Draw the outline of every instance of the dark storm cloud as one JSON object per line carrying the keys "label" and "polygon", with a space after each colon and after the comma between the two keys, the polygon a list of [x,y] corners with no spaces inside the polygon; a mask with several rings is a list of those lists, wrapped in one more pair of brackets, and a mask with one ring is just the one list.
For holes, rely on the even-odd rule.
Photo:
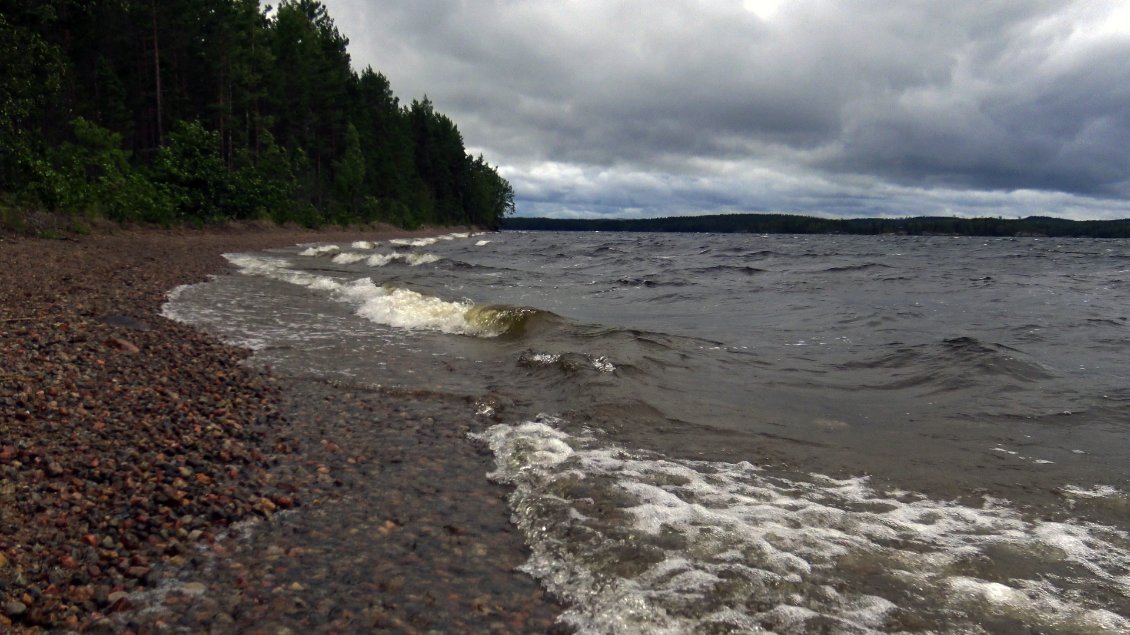
{"label": "dark storm cloud", "polygon": [[403,99],[427,95],[458,123],[470,148],[483,151],[515,185],[521,213],[638,215],[763,210],[856,215],[937,213],[979,215],[1047,213],[1078,217],[1130,217],[1130,63],[1130,11],[1121,1],[951,1],[669,0],[665,2],[577,0],[429,0],[407,3],[331,0],[325,4],[351,42],[354,61],[386,73]]}

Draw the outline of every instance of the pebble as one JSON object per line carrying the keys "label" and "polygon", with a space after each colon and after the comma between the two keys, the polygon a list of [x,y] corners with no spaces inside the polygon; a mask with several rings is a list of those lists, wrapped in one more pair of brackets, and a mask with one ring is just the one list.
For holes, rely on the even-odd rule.
{"label": "pebble", "polygon": [[[504,490],[484,479],[491,461],[466,438],[467,403],[384,394],[346,393],[339,388],[270,376],[243,365],[247,354],[159,315],[169,288],[201,280],[227,266],[220,253],[323,239],[283,235],[243,236],[125,232],[118,235],[63,242],[18,239],[0,244],[0,320],[18,319],[18,328],[0,329],[0,417],[10,422],[0,443],[0,487],[14,532],[0,536],[0,632],[48,629],[82,632],[370,632],[378,627],[403,632],[538,632],[551,628],[560,609],[531,579],[515,571],[527,554],[509,525]],[[181,581],[169,604],[139,592],[171,579]],[[125,306],[144,329],[96,317],[118,314]]]}

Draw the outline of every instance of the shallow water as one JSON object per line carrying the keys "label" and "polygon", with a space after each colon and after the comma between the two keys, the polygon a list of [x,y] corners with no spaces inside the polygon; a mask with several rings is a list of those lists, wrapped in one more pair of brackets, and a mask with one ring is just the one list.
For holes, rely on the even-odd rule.
{"label": "shallow water", "polygon": [[591,632],[813,632],[1124,632],[1130,629],[1130,568],[1126,446],[1130,428],[1129,370],[1130,249],[1124,242],[1083,239],[633,234],[507,233],[370,243],[315,245],[228,257],[240,272],[174,291],[165,312],[257,350],[256,360],[284,372],[471,397],[478,415],[498,423],[474,441],[490,445],[499,463],[491,478],[513,484],[512,511],[534,553],[525,569],[573,605],[563,618]]}

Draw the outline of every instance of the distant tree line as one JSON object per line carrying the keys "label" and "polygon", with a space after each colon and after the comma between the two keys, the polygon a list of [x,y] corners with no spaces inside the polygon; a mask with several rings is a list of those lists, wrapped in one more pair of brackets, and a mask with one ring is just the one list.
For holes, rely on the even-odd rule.
{"label": "distant tree line", "polygon": [[506,218],[503,229],[521,230],[735,233],[901,235],[1020,236],[1130,238],[1130,219],[1102,221],[1075,221],[1050,217],[1034,216],[1021,219],[929,217],[834,219],[782,214],[722,214],[718,215],[687,216],[641,219],[562,219],[515,217]]}
{"label": "distant tree line", "polygon": [[32,206],[126,222],[182,223],[238,219],[269,219],[310,224],[384,221],[400,225],[464,224],[494,227],[514,208],[512,188],[484,158],[467,155],[459,128],[426,98],[402,107],[384,75],[368,68],[357,74],[351,67],[347,43],[322,4],[313,0],[284,0],[276,7],[261,8],[256,0],[0,0],[0,211]]}

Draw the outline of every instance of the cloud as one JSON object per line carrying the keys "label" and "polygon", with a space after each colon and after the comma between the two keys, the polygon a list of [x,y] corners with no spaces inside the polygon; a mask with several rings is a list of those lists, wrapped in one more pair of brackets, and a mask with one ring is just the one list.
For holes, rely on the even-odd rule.
{"label": "cloud", "polygon": [[1130,216],[1130,154],[1123,149],[1130,132],[1130,9],[1118,0],[950,1],[908,0],[883,4],[861,0],[675,0],[659,3],[636,0],[423,0],[412,3],[373,3],[362,0],[330,0],[324,3],[350,41],[353,60],[386,73],[403,100],[427,95],[458,124],[473,152],[482,151],[515,186],[520,213],[546,215],[655,215],[725,211],[787,211],[841,215],[945,213],[1007,215],[1039,213],[1092,218]]}

